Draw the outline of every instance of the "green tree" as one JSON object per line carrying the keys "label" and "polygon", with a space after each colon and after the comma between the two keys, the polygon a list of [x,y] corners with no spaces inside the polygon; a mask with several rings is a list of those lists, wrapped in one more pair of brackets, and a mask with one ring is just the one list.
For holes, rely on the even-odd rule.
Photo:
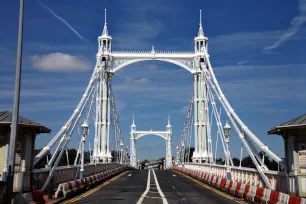
{"label": "green tree", "polygon": [[[42,158],[39,162],[35,164],[34,168],[37,169],[41,168],[45,168],[45,167],[47,164],[47,155],[48,157],[49,160],[52,156],[52,155],[53,154],[49,153],[48,154]],[[42,149],[35,149],[34,152],[35,157]]]}
{"label": "green tree", "polygon": [[225,160],[221,159],[223,158],[220,158],[216,159],[216,164],[223,165],[225,164]]}
{"label": "green tree", "polygon": [[[269,158],[270,157],[265,154],[267,153],[261,152],[260,151],[259,155],[261,158],[262,159],[264,155],[264,162],[268,169],[271,170],[278,171],[279,169],[279,165],[273,160]],[[250,156],[249,156],[242,158],[242,166],[245,167],[252,168],[256,168]],[[281,168],[280,170],[282,170]]]}
{"label": "green tree", "polygon": [[67,162],[66,149],[64,152],[59,162],[58,166],[62,166],[73,165],[76,157],[77,151],[76,149],[67,149],[68,153],[69,165]]}
{"label": "green tree", "polygon": [[234,158],[232,159],[234,166],[239,166],[240,164],[240,159],[236,158]]}

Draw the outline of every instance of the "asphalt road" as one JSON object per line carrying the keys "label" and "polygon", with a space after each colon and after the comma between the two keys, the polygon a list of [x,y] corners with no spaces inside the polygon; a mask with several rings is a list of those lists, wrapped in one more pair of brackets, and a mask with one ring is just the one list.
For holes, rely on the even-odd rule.
{"label": "asphalt road", "polygon": [[134,170],[127,173],[93,193],[82,199],[77,201],[78,204],[84,203],[126,204],[170,204],[205,204],[216,203],[220,204],[227,203],[236,203],[235,201],[222,196],[210,190],[179,174],[169,171],[165,171],[157,170],[153,171],[144,170],[142,171]]}

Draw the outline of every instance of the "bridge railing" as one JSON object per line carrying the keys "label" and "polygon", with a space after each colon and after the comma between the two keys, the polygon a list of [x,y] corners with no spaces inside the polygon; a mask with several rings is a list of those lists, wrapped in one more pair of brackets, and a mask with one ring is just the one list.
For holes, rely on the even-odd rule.
{"label": "bridge railing", "polygon": [[[79,178],[80,165],[73,165],[69,166],[57,167],[54,173],[53,179],[51,180],[53,188],[55,188],[61,183],[65,183],[63,182],[74,180],[78,178]],[[118,167],[123,166],[123,165],[116,163],[100,163],[98,164],[88,164],[84,165],[84,175],[85,177],[111,169],[117,168]],[[41,189],[49,174],[50,169],[46,168],[43,168],[39,169],[34,169],[32,175],[32,181],[33,187],[34,185],[36,189]]]}
{"label": "bridge railing", "polygon": [[[239,167],[231,167],[231,178],[233,181],[251,185],[252,186],[260,187],[264,187],[264,184],[259,174],[256,169],[251,168]],[[185,168],[197,170],[207,173],[221,177],[226,178],[226,171],[227,169],[225,165],[211,164],[206,164],[185,163],[184,166]],[[264,170],[264,172],[267,176],[273,188],[278,191],[286,193],[287,192],[286,179],[286,175],[284,172],[274,171],[270,171]]]}

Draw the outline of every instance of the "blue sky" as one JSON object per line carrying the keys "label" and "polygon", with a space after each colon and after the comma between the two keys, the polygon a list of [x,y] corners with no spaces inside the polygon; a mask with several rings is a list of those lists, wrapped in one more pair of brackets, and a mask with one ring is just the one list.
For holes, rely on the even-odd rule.
{"label": "blue sky", "polygon": [[[211,62],[224,93],[235,110],[248,127],[266,144],[280,156],[284,156],[282,139],[277,136],[267,136],[267,129],[305,113],[306,73],[306,0],[235,1],[231,0],[217,1],[142,1],[138,0],[128,1],[112,1],[48,0],[41,1],[72,26],[76,33],[52,14],[36,0],[25,0],[24,38],[20,114],[33,120],[39,122],[52,129],[52,135],[42,135],[37,137],[36,147],[41,147],[46,144],[70,116],[81,97],[90,77],[95,61],[95,55],[97,51],[97,37],[101,35],[104,23],[104,8],[108,9],[107,17],[109,34],[113,37],[113,50],[150,50],[153,44],[156,50],[193,51],[193,38],[197,35],[199,22],[199,9],[203,9],[203,27],[205,35],[209,38],[209,50]],[[135,113],[137,129],[165,129],[168,114],[170,114],[173,128],[173,149],[178,142],[185,120],[193,86],[193,78],[191,74],[173,64],[152,61],[133,64],[128,66],[116,73],[113,79],[113,88],[126,144],[129,144],[129,136],[132,114]],[[12,110],[17,39],[19,3],[7,0],[1,1],[0,16],[0,110]],[[148,136],[137,141],[137,155],[140,160],[147,158],[153,159],[165,156],[165,143],[160,137]],[[239,156],[240,142],[234,133],[231,142],[232,155]],[[73,140],[70,146],[75,146],[77,140]]]}

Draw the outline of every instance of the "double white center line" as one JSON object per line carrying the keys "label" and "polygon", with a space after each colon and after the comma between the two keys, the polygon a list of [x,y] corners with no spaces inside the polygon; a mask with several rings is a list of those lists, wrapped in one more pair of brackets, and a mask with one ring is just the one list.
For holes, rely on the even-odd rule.
{"label": "double white center line", "polygon": [[139,199],[137,203],[138,204],[142,204],[142,202],[148,193],[150,189],[150,180],[151,174],[150,172],[152,171],[153,173],[153,175],[156,187],[161,198],[163,202],[163,204],[168,204],[167,200],[164,195],[163,192],[162,192],[160,187],[154,170],[152,170],[149,169],[148,172],[148,176],[147,185],[146,189],[142,195]]}

